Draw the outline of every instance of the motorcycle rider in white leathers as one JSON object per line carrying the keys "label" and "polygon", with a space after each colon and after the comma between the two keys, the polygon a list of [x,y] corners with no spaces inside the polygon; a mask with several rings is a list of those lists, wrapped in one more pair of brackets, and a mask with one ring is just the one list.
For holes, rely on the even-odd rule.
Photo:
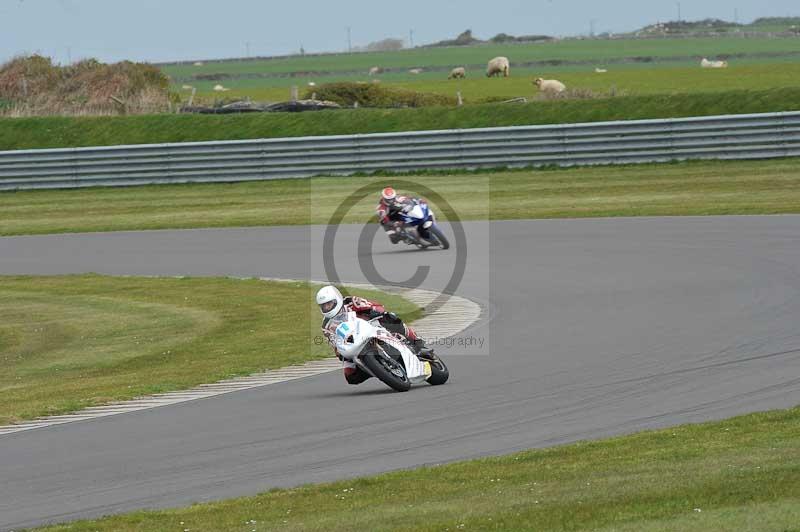
{"label": "motorcycle rider in white leathers", "polygon": [[348,384],[359,384],[371,377],[351,362],[342,359],[335,347],[335,330],[338,325],[337,316],[350,312],[355,312],[358,317],[365,320],[379,319],[381,325],[388,331],[402,336],[418,355],[425,356],[431,354],[432,350],[426,347],[424,341],[418,337],[412,328],[404,324],[402,320],[393,313],[387,312],[381,304],[356,296],[349,296],[345,298],[337,288],[329,285],[319,290],[316,296],[316,301],[323,316],[322,329],[323,334],[333,348],[336,355],[344,364],[344,374]]}

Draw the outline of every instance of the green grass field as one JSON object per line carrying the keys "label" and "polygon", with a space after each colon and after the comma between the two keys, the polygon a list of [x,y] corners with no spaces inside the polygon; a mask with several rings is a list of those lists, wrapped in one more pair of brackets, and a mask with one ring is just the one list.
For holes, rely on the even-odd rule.
{"label": "green grass field", "polygon": [[[312,113],[273,113],[238,115],[154,115],[144,116],[0,118],[0,150],[51,148],[265,138],[426,130],[461,128],[590,122],[596,121],[701,116],[734,113],[751,113],[800,110],[800,87],[754,91],[737,91],[634,96],[587,100],[539,101],[526,104],[500,104],[468,105],[461,107],[430,107],[415,109],[366,109],[316,112]],[[503,86],[505,80],[488,80]],[[526,87],[526,82],[519,82],[519,87]]]}
{"label": "green grass field", "polygon": [[[800,213],[800,166],[795,158],[783,160],[734,162],[700,162],[650,165],[612,166],[485,173],[464,173],[393,177],[364,177],[285,180],[230,184],[172,185],[140,187],[0,193],[0,235],[180,228],[315,224],[328,223],[335,209],[350,192],[374,179],[375,195],[359,203],[344,219],[344,223],[363,223],[371,218],[379,189],[400,179],[420,182],[443,195],[462,219],[514,219],[616,216]],[[312,187],[315,201],[312,213],[310,197]]]}
{"label": "green grass field", "polygon": [[[628,94],[661,94],[789,87],[797,87],[800,76],[800,38],[687,37],[674,39],[565,40],[555,42],[436,48],[419,48],[392,52],[345,54],[234,61],[216,63],[167,65],[162,69],[174,79],[173,88],[185,101],[191,93],[180,88],[187,83],[198,89],[197,101],[209,102],[222,98],[228,100],[248,98],[258,101],[283,101],[289,98],[291,85],[306,88],[307,82],[369,81],[368,70],[375,65],[394,70],[375,77],[383,83],[402,86],[413,90],[453,95],[460,89],[467,103],[479,103],[487,99],[531,97],[537,94],[529,81],[535,77],[558,78],[572,88],[607,92],[611,87]],[[512,78],[507,80],[487,80],[484,75],[486,61],[500,55],[509,57],[512,64]],[[722,71],[699,69],[699,59],[702,55],[711,58],[732,56],[731,68]],[[468,81],[447,80],[448,69],[455,66],[468,66]],[[193,79],[197,76],[224,75],[234,78],[213,81]],[[232,90],[220,94],[211,90],[218,83]],[[419,67],[429,70],[417,75],[409,74],[408,69]],[[606,67],[609,73],[595,74],[594,67]],[[535,62],[547,62],[547,66],[530,66]],[[254,75],[267,77],[247,78]]]}
{"label": "green grass field", "polygon": [[385,68],[445,67],[469,65],[484,65],[494,56],[508,56],[512,64],[540,61],[586,61],[590,66],[624,58],[642,57],[659,58],[709,56],[744,54],[800,53],[800,38],[752,38],[720,37],[712,38],[594,40],[566,40],[541,43],[467,46],[461,47],[419,48],[389,52],[323,55],[263,60],[252,60],[204,63],[202,67],[191,64],[166,65],[161,68],[174,79],[186,78],[199,74],[247,74],[309,72],[336,72],[361,71],[365,76],[371,67],[378,66]]}
{"label": "green grass field", "polygon": [[[430,72],[414,76],[403,74],[385,74],[379,78],[384,85],[400,87],[421,92],[431,92],[453,96],[460,90],[466,104],[482,103],[492,99],[524,97],[531,99],[538,97],[538,91],[530,82],[537,77],[560,79],[569,89],[590,90],[603,94],[612,90],[624,95],[642,95],[691,94],[737,90],[762,90],[766,88],[800,87],[800,64],[796,61],[754,61],[736,64],[727,69],[701,69],[695,64],[674,63],[659,65],[622,65],[608,67],[609,72],[600,74],[594,72],[594,67],[551,67],[514,69],[509,79],[488,79],[479,72],[474,72],[465,80],[446,80],[446,73]],[[200,101],[212,101],[219,98],[230,100],[249,98],[255,101],[284,101],[290,98],[290,86],[297,85],[304,92],[313,93],[314,89],[305,86],[309,80],[286,78],[273,79],[240,79],[220,82],[192,82],[192,86],[197,87]],[[367,77],[355,75],[343,75],[316,79],[317,83],[333,81],[365,81]],[[216,93],[211,89],[218,83],[230,88],[230,92]],[[188,99],[190,91],[178,91],[182,99]]]}
{"label": "green grass field", "polygon": [[174,510],[142,512],[47,528],[51,532],[215,530],[220,531],[284,530],[301,531],[410,531],[509,530],[660,532],[679,531],[725,532],[729,531],[798,532],[800,523],[800,409],[749,415],[725,421],[692,425],[493,458],[399,472],[329,484],[271,491],[260,495]]}
{"label": "green grass field", "polygon": [[[312,298],[316,287],[303,283],[284,283],[226,279],[108,277],[89,275],[46,277],[0,277],[0,363],[0,426],[44,415],[61,414],[114,401],[183,389],[232,377],[300,363],[330,355],[328,347],[314,344],[321,318]],[[378,299],[410,321],[420,316],[421,309],[396,296],[361,291],[357,293]]]}

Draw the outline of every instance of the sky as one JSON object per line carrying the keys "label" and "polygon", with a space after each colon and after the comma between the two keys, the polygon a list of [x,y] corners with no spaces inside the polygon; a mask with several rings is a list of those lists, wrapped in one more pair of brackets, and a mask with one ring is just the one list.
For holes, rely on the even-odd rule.
{"label": "sky", "polygon": [[[677,19],[678,3],[674,0],[496,0],[488,1],[460,0],[403,0],[399,2],[366,2],[354,0],[321,1],[193,0],[0,0],[0,63],[20,54],[37,53],[50,56],[62,63],[92,57],[109,62],[125,59],[154,62],[177,60],[203,59],[296,53],[302,46],[307,52],[340,51],[347,49],[347,27],[351,28],[352,45],[359,46],[388,37],[408,39],[412,29],[415,45],[453,37],[469,27],[477,37],[488,38],[498,33],[521,34],[575,35],[588,33],[593,20],[596,33],[629,31],[654,22]],[[690,20],[712,17],[732,20],[737,13],[740,21],[747,22],[762,16],[800,15],[800,3],[796,0],[682,0],[680,6],[682,19]]]}

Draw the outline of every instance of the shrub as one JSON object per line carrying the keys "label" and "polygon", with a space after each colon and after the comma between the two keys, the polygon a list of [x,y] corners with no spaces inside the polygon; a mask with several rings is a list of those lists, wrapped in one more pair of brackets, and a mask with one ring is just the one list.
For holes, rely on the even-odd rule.
{"label": "shrub", "polygon": [[310,99],[314,93],[317,99],[335,102],[342,106],[353,107],[357,102],[360,107],[381,107],[385,108],[398,107],[420,107],[456,105],[456,98],[443,95],[418,92],[404,89],[385,87],[375,83],[363,83],[341,82],[324,84],[308,90],[305,97]]}
{"label": "shrub", "polygon": [[484,42],[474,37],[471,29],[467,29],[456,37],[455,39],[442,41],[428,45],[432,47],[453,46],[467,46]]}
{"label": "shrub", "polygon": [[91,114],[112,114],[120,112],[152,112],[165,110],[168,105],[169,79],[158,69],[150,65],[126,61],[114,64],[105,64],[93,59],[88,59],[67,67],[55,66],[50,58],[35,55],[16,58],[0,67],[0,99],[11,103],[4,108],[13,109],[13,113],[26,115]]}
{"label": "shrub", "polygon": [[545,35],[529,35],[515,36],[504,33],[500,33],[490,39],[490,42],[497,44],[508,43],[527,43],[553,40],[553,37]]}

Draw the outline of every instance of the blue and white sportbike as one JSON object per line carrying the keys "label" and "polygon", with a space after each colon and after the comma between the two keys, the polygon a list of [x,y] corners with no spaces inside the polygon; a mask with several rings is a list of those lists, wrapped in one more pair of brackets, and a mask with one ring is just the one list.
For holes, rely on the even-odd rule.
{"label": "blue and white sportbike", "polygon": [[397,237],[399,241],[403,241],[407,244],[416,246],[422,249],[433,247],[439,247],[444,250],[450,248],[450,243],[436,223],[435,215],[426,202],[418,199],[412,199],[403,209],[400,214],[402,224],[397,230]]}

